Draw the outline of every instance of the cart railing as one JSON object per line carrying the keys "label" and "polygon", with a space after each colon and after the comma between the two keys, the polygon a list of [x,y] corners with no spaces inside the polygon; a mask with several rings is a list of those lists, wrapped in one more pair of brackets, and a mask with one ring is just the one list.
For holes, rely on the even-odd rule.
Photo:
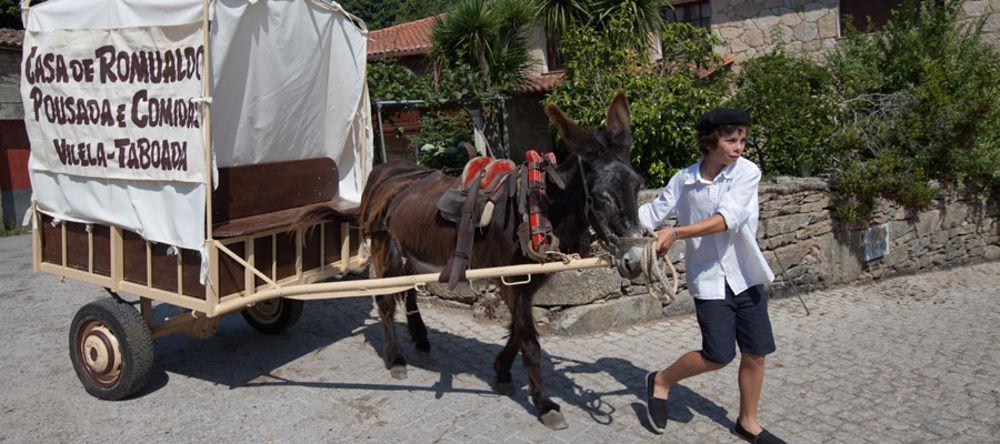
{"label": "cart railing", "polygon": [[[305,267],[305,234],[309,228],[295,230],[285,227],[238,237],[206,240],[206,247],[209,263],[205,285],[192,290],[192,264],[186,262],[182,252],[171,258],[153,251],[164,247],[148,241],[126,240],[126,233],[119,227],[101,227],[100,242],[95,235],[96,228],[83,232],[78,224],[62,223],[50,228],[36,210],[33,248],[35,270],[102,286],[115,293],[122,292],[138,295],[143,303],[142,312],[148,316],[147,304],[153,301],[175,305],[191,311],[187,316],[213,318],[244,309],[262,301],[279,298],[310,300],[382,295],[417,289],[438,281],[439,273],[327,282],[331,278],[337,278],[364,267],[367,262],[357,232],[344,223],[323,222],[316,225],[312,239],[319,244],[314,249],[321,261],[318,267]],[[505,286],[528,283],[533,275],[611,266],[608,258],[567,258],[563,261],[514,265],[467,270],[467,280],[499,278]],[[280,235],[294,239],[294,263],[294,269],[283,276],[278,272],[277,246]],[[255,251],[255,240],[270,238],[268,252]],[[221,279],[220,269],[224,266],[229,268],[229,280]],[[169,279],[173,279],[169,290],[155,286]],[[327,255],[327,231],[332,236],[331,255]],[[131,253],[125,254],[126,242],[132,242]],[[258,261],[262,253],[271,260]],[[240,253],[234,251],[233,245],[239,246]],[[337,258],[332,261],[322,260],[327,257]],[[125,262],[129,262],[130,277]]]}

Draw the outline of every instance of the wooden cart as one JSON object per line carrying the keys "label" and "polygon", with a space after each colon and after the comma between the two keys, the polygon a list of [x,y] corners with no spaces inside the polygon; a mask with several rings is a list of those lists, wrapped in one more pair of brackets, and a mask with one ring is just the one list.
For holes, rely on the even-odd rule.
{"label": "wooden cart", "polygon": [[[212,200],[221,203],[214,208],[217,217],[212,239],[207,240],[209,263],[207,285],[199,284],[200,253],[193,250],[172,251],[171,247],[143,240],[138,234],[112,226],[66,222],[53,223],[53,219],[37,211],[33,236],[33,257],[35,270],[101,286],[112,296],[86,305],[77,312],[70,327],[70,357],[81,382],[89,393],[101,399],[122,399],[142,389],[148,381],[153,363],[153,339],[178,332],[201,339],[214,335],[221,316],[239,311],[252,327],[264,333],[278,333],[294,325],[302,313],[304,300],[390,294],[420,287],[438,280],[437,273],[377,279],[337,281],[349,272],[362,270],[367,264],[360,237],[353,224],[358,205],[336,198],[336,170],[327,159],[223,169],[220,175],[221,185]],[[527,276],[611,265],[601,258],[589,258],[570,261],[468,270],[469,279]],[[305,229],[292,229],[292,222],[303,211],[315,205],[332,204],[341,210],[343,221],[320,223]],[[250,201],[251,179],[269,176],[270,199]],[[154,320],[153,302],[173,305],[184,309],[179,315]],[[316,180],[281,181],[281,171],[290,179],[308,177]],[[138,301],[128,302],[120,292],[138,295]],[[226,194],[231,188],[243,191],[240,195]],[[274,183],[292,184],[283,189]],[[293,207],[277,208],[277,202]]]}
{"label": "wooden cart", "polygon": [[[217,184],[213,174],[213,149],[209,81],[202,82],[199,136],[204,139],[204,182],[194,184],[207,192],[196,206],[199,222],[187,225],[188,232],[204,231],[204,242],[187,242],[186,246],[201,245],[202,251],[153,242],[119,224],[73,222],[52,217],[59,205],[41,199],[33,205],[33,261],[35,270],[104,287],[111,296],[83,306],[74,317],[69,332],[70,359],[86,391],[101,399],[122,399],[142,389],[149,379],[153,360],[153,339],[178,332],[202,339],[214,334],[222,315],[240,312],[252,327],[268,334],[283,331],[297,322],[303,310],[303,300],[387,294],[403,291],[437,281],[437,273],[369,280],[336,281],[338,277],[366,268],[363,244],[355,227],[359,204],[341,198],[339,166],[328,157],[306,158],[306,154],[290,156],[296,159],[218,168]],[[362,73],[361,81],[353,84],[350,126],[361,130],[341,136],[353,141],[352,171],[362,184],[370,161],[371,128],[367,92],[363,81],[365,26],[334,3],[305,1],[297,2],[219,2],[230,16],[247,11],[252,20],[267,13],[265,8],[286,8],[313,24],[314,14],[335,14],[341,26],[352,26],[353,44],[337,53],[349,59],[345,65]],[[170,10],[187,19],[193,14],[201,14],[205,60],[212,60],[208,40],[210,0],[166,0],[149,5],[150,11],[128,9],[120,14],[95,14],[92,19],[162,20]],[[563,263],[537,264],[468,271],[468,278],[519,276],[610,265],[597,258]],[[48,20],[85,20],[102,0],[50,0],[32,9],[65,8]],[[297,229],[292,226],[298,215],[316,205],[332,205],[339,214],[338,220]],[[62,136],[55,130],[41,131],[37,112],[28,129],[45,136],[32,139],[32,151],[51,149],[51,140]],[[154,318],[153,302],[180,307],[179,314],[162,319]],[[96,27],[75,22],[71,28],[103,33],[115,26]],[[171,182],[156,182],[147,198],[165,193]],[[245,40],[260,41],[267,33],[248,28]],[[284,110],[273,109],[251,122],[251,127]],[[297,131],[301,126],[294,122],[268,131]],[[299,59],[305,65],[322,58],[306,52]],[[111,176],[91,175],[99,186],[107,186]],[[201,62],[202,79],[209,79],[208,63]],[[331,32],[322,38],[345,38],[346,32]],[[345,88],[334,82],[320,82],[323,88]],[[304,100],[316,97],[309,84]],[[122,197],[134,206],[139,202],[129,195]],[[114,220],[110,219],[65,217],[74,220]],[[114,210],[101,207],[99,217]],[[245,73],[251,68],[241,65],[237,71]],[[29,25],[26,37],[35,38]],[[283,18],[295,14],[274,14]]]}

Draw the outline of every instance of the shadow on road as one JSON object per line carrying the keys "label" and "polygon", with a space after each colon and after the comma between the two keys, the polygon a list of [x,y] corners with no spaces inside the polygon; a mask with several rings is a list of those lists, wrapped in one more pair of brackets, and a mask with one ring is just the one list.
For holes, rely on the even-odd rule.
{"label": "shadow on road", "polygon": [[[275,370],[306,355],[314,353],[347,338],[362,335],[365,341],[365,352],[379,354],[382,349],[381,328],[370,320],[372,304],[368,297],[335,300],[307,301],[301,322],[288,331],[277,335],[265,335],[252,329],[238,316],[228,316],[221,321],[217,335],[205,340],[192,339],[177,334],[156,340],[157,370],[150,384],[139,396],[158,390],[167,384],[169,372],[209,381],[236,389],[243,387],[298,386],[325,389],[344,389],[368,391],[433,392],[436,399],[453,394],[468,394],[480,396],[502,396],[493,391],[455,387],[456,374],[470,375],[492,386],[494,379],[492,362],[501,349],[504,338],[498,337],[496,344],[429,327],[428,333],[432,348],[430,358],[421,358],[412,347],[402,344],[410,368],[418,368],[440,375],[432,385],[415,385],[404,380],[389,384],[336,382],[320,379],[329,373],[294,379],[286,374],[275,375]],[[640,402],[643,395],[646,370],[620,358],[602,358],[592,363],[561,356],[545,354],[543,358],[543,377],[549,394],[558,402],[583,409],[598,424],[611,425],[617,412],[615,406],[603,400],[607,396],[630,395]],[[690,422],[695,412],[708,417],[727,429],[733,423],[726,418],[726,410],[681,384],[671,391],[670,420]],[[510,398],[532,416],[537,414],[527,395],[527,378],[518,359],[511,370],[519,390]],[[600,392],[587,387],[582,375],[605,373],[615,378],[625,388]],[[638,401],[630,406],[646,427],[644,407]],[[401,342],[408,340],[405,324],[396,323]]]}

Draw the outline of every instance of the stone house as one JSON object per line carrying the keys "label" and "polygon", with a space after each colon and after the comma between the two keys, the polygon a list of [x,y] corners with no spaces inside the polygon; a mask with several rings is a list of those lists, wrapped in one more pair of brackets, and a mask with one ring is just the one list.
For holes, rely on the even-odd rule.
{"label": "stone house", "polygon": [[[876,27],[889,19],[891,9],[899,5],[901,0],[697,0],[674,2],[675,9],[667,14],[669,19],[692,22],[699,25],[708,27],[725,42],[715,50],[723,54],[731,54],[737,64],[741,62],[774,49],[778,43],[783,42],[789,51],[819,58],[824,52],[833,48],[849,21],[858,29],[866,29],[869,17]],[[1000,0],[968,0],[961,2],[960,19],[965,22],[987,17],[984,29],[985,39],[995,45],[1000,44]]]}

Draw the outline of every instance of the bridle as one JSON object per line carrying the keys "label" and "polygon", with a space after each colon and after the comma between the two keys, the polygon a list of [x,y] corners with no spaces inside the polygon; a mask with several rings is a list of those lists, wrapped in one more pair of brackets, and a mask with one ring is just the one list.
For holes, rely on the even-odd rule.
{"label": "bridle", "polygon": [[[623,247],[627,248],[634,245],[640,245],[649,242],[650,237],[646,236],[642,237],[621,237],[616,235],[602,218],[598,216],[597,212],[594,208],[593,199],[589,190],[589,183],[587,179],[583,163],[581,157],[577,156],[578,165],[585,195],[585,214],[591,226],[595,228],[599,241],[605,249],[617,256]],[[651,238],[655,241],[655,237]]]}
{"label": "bridle", "polygon": [[[617,267],[617,257],[623,253],[623,249],[639,246],[643,246],[643,256],[641,262],[642,273],[646,276],[648,290],[657,296],[665,305],[672,303],[677,292],[679,283],[676,270],[670,260],[665,261],[673,276],[673,284],[670,288],[667,283],[668,279],[666,273],[657,256],[655,247],[657,238],[654,233],[647,231],[646,236],[638,237],[616,236],[607,224],[595,211],[589,185],[581,157],[577,155],[577,160],[585,196],[585,214],[590,225],[595,228],[599,241],[604,249],[610,253],[608,260],[613,266]],[[657,290],[656,283],[661,283],[662,292]]]}

